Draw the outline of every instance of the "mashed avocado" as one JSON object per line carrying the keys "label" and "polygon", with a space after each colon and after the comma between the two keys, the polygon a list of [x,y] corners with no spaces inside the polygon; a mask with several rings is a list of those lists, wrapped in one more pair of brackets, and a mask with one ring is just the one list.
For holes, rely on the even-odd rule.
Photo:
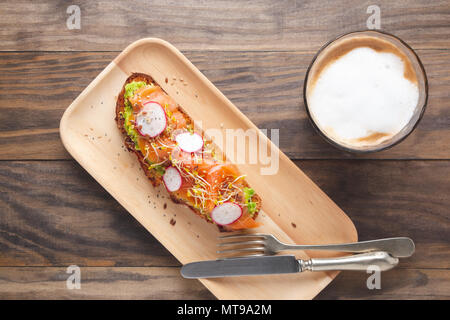
{"label": "mashed avocado", "polygon": [[245,201],[247,205],[247,209],[250,214],[254,214],[256,210],[256,202],[254,202],[252,201],[252,197],[255,193],[254,189],[246,187],[243,189],[244,193]]}
{"label": "mashed avocado", "polygon": [[132,82],[125,85],[125,90],[124,97],[127,103],[129,104],[128,99],[129,98],[133,96],[136,90],[146,85],[147,85],[146,82],[141,81],[139,82]]}
{"label": "mashed avocado", "polygon": [[128,135],[133,141],[135,145],[135,150],[140,150],[138,142],[138,136],[139,136],[137,131],[134,127],[134,125],[129,122],[130,117],[133,111],[132,107],[128,99],[133,96],[136,90],[146,85],[146,82],[132,82],[125,85],[124,102],[125,107],[122,115],[124,118],[124,127]]}

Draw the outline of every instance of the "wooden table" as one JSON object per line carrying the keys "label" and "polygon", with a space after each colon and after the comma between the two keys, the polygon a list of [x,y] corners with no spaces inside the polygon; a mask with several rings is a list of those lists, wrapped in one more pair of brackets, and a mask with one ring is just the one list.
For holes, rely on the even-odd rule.
{"label": "wooden table", "polygon": [[[61,143],[58,132],[59,121],[66,107],[125,46],[142,37],[160,37],[174,44],[230,99],[260,128],[280,128],[280,146],[354,221],[361,240],[395,236],[409,236],[416,241],[417,251],[413,257],[402,261],[397,269],[382,274],[382,290],[367,290],[365,273],[341,273],[335,281],[319,295],[318,299],[450,299],[450,227],[449,218],[450,196],[450,2],[418,0],[396,2],[384,0],[373,2],[352,0],[330,1],[185,1],[168,4],[164,1],[73,1],[81,10],[81,29],[67,29],[67,3],[60,1],[17,1],[0,4],[0,299],[64,298],[211,299],[215,297],[198,282],[185,280],[179,276],[180,264],[67,154]],[[301,91],[306,69],[315,53],[326,41],[343,33],[366,28],[368,5],[377,4],[381,10],[381,28],[402,38],[416,50],[425,66],[430,86],[428,107],[419,126],[404,142],[388,151],[362,156],[341,152],[327,144],[314,131],[305,114]],[[73,264],[81,266],[81,290],[66,289],[67,267]]]}

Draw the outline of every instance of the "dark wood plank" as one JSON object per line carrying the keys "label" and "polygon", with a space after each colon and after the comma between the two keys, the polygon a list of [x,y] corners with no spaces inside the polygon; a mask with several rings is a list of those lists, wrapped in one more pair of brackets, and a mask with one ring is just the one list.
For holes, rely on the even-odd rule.
{"label": "dark wood plank", "polygon": [[[415,132],[398,146],[384,152],[363,156],[357,156],[342,152],[329,145],[315,132],[306,116],[301,92],[306,69],[314,53],[307,52],[186,52],[187,57],[233,102],[260,128],[280,128],[280,147],[289,157],[299,159],[347,158],[434,159],[450,159],[449,141],[450,133],[450,79],[448,75],[450,71],[450,50],[420,50],[419,54],[425,64],[430,84],[430,95],[428,107],[424,117]],[[65,109],[77,96],[118,53],[84,53],[0,53],[0,159],[66,159],[70,158],[60,142],[58,131],[59,121]]]}
{"label": "dark wood plank", "polygon": [[13,268],[5,267],[0,267],[0,299],[134,299],[212,299],[216,298],[198,281],[183,279],[180,275],[179,268],[163,267],[127,267],[81,267],[81,289],[67,289],[66,281],[68,276],[66,267],[40,267],[36,268],[20,267]]}
{"label": "dark wood plank", "polygon": [[[0,299],[187,299],[216,299],[213,295],[196,280],[183,279],[179,273],[179,268],[155,267],[142,268],[110,267],[81,267],[81,290],[68,290],[66,286],[67,275],[65,267],[40,267],[36,268],[22,267],[0,267]],[[397,268],[381,274],[381,290],[369,290],[366,286],[366,282],[369,275],[363,272],[343,272],[326,288],[318,295],[316,299],[450,299],[450,270],[422,269],[401,269]]]}
{"label": "dark wood plank", "polygon": [[381,274],[381,289],[368,290],[367,285],[367,279],[370,275],[363,272],[341,272],[336,279],[315,298],[319,300],[344,299],[375,299],[382,300],[386,299],[403,300],[409,299],[413,300],[418,299],[425,299],[430,300],[443,299],[448,300],[450,297],[450,270],[446,269],[405,269],[397,268]]}
{"label": "dark wood plank", "polygon": [[[260,0],[256,1],[223,1],[217,0],[202,2],[187,0],[182,2],[140,1],[96,1],[80,0],[75,3],[81,8],[81,30],[68,30],[65,23],[69,16],[66,12],[68,6],[74,4],[56,0],[34,1],[20,0],[2,4],[0,18],[2,31],[0,39],[0,50],[121,50],[132,41],[145,37],[157,37],[164,38],[183,50],[203,50],[207,49],[234,50],[316,50],[327,41],[342,33],[364,29],[368,18],[367,7],[375,3],[369,1],[348,0],[330,1],[299,0],[281,1]],[[450,48],[450,40],[448,36],[450,6],[447,0],[431,1],[424,0],[398,1],[380,0],[375,2],[381,9],[381,27],[386,31],[394,33],[417,48]]]}
{"label": "dark wood plank", "polygon": [[61,266],[75,264],[82,266],[163,266],[179,265],[178,261],[150,234],[75,162],[55,162],[33,162],[17,163],[0,162],[0,206],[2,213],[0,219],[0,266]]}
{"label": "dark wood plank", "polygon": [[[2,210],[0,217],[0,266],[66,266],[72,264],[83,266],[179,266],[178,262],[77,164],[71,161],[37,161],[19,162],[1,161],[0,166],[0,206]],[[415,240],[417,248],[416,255],[401,262],[402,267],[415,268],[450,268],[450,248],[448,241],[450,222],[448,217],[450,181],[450,161],[422,161],[324,160],[296,162],[300,168],[307,174],[346,212],[355,223],[361,240],[398,236],[408,236]]]}

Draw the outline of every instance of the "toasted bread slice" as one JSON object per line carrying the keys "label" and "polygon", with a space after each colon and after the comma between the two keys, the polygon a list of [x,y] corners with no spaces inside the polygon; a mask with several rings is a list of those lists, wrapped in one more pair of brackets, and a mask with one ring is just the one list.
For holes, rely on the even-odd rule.
{"label": "toasted bread slice", "polygon": [[[160,171],[150,168],[145,156],[141,150],[137,150],[135,141],[129,136],[125,127],[125,119],[123,115],[126,107],[125,99],[126,85],[135,82],[144,82],[149,85],[151,84],[159,86],[154,79],[148,75],[140,73],[134,73],[126,80],[117,100],[116,109],[116,115],[115,119],[118,127],[125,137],[125,145],[129,151],[135,153],[142,168],[148,178],[155,187],[161,184],[162,180],[162,175]],[[223,226],[217,225],[221,231],[231,231],[248,228],[255,227],[259,225],[258,223],[254,222],[261,208],[261,198],[255,193],[253,193],[250,198],[253,207],[251,217],[251,219],[247,218],[232,224]],[[186,205],[199,216],[208,222],[214,223],[208,214],[201,210],[176,192],[169,192],[171,200],[176,203]],[[178,104],[176,110],[182,114],[186,123],[193,123],[192,119],[187,114]],[[243,194],[236,194],[234,200],[238,202],[244,203]],[[240,186],[242,188],[251,188],[244,179],[241,179]],[[165,167],[172,165],[167,163]],[[161,91],[167,94],[164,90]]]}

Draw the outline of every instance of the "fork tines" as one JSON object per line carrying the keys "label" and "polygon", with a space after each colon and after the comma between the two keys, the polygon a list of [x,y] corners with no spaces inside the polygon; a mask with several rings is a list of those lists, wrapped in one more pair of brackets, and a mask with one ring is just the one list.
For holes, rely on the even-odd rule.
{"label": "fork tines", "polygon": [[263,234],[232,234],[234,235],[218,236],[219,242],[217,246],[221,249],[216,252],[222,255],[227,255],[231,257],[239,256],[240,257],[259,256],[264,255],[265,251],[265,244],[264,240],[268,237]]}
{"label": "fork tines", "polygon": [[220,236],[217,238],[225,240],[229,239],[248,238],[256,238],[254,237],[266,239],[268,237],[266,234],[252,233],[237,233],[235,234]]}

